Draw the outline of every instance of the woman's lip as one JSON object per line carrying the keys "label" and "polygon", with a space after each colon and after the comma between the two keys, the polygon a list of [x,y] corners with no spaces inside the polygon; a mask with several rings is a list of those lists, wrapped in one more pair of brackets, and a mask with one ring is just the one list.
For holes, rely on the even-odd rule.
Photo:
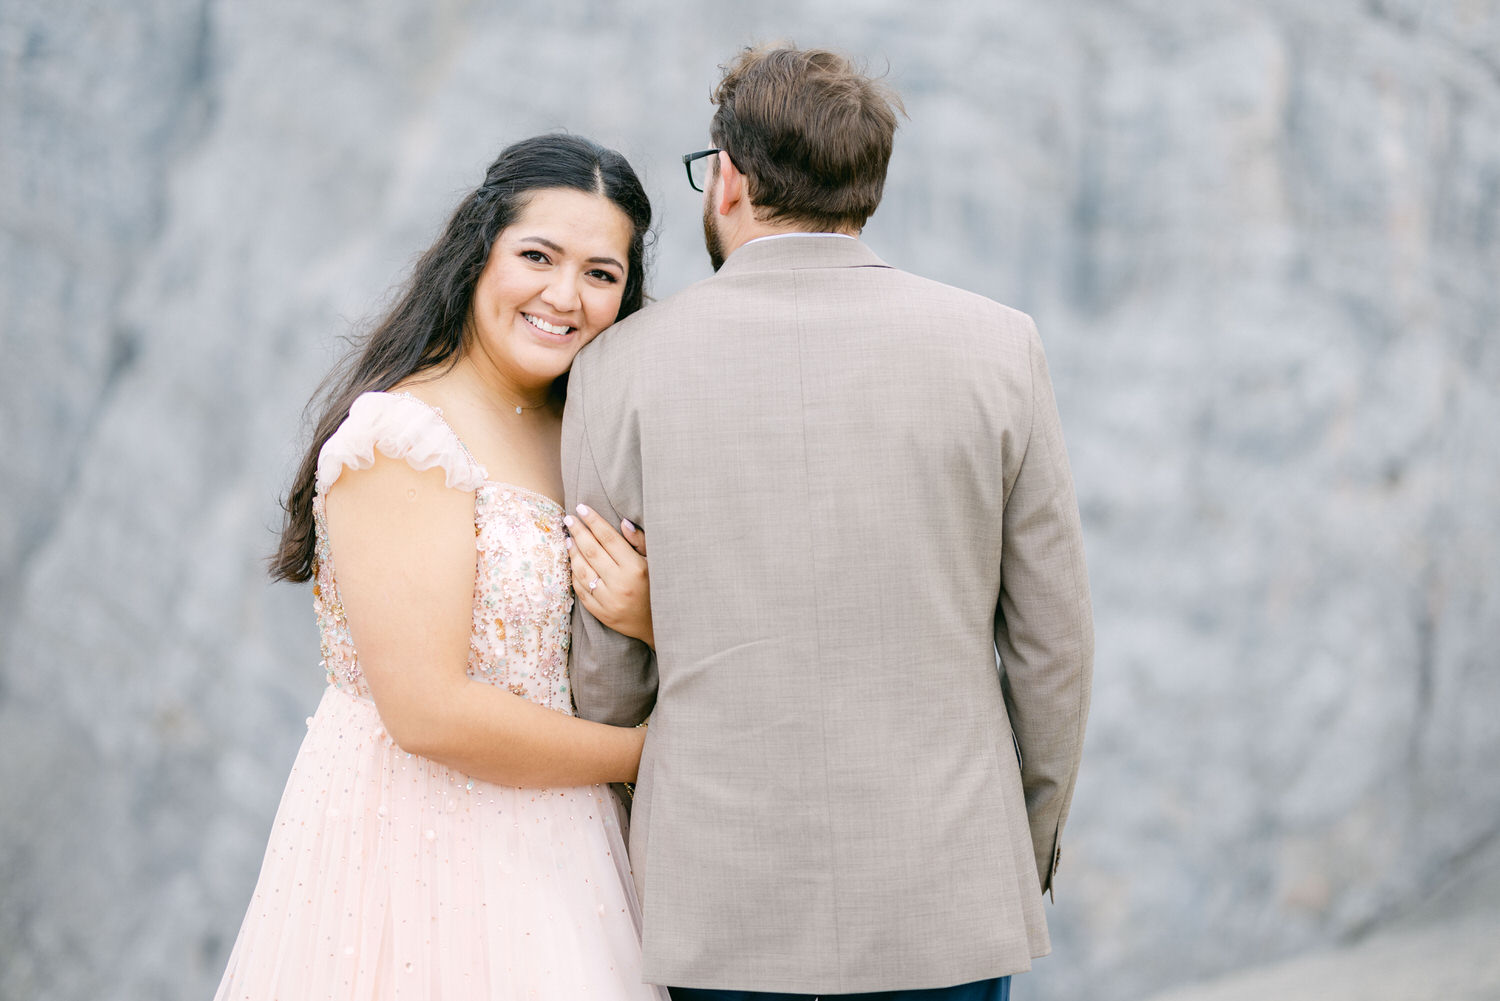
{"label": "woman's lip", "polygon": [[[553,333],[560,338],[568,333],[572,333],[578,328],[569,323],[564,323],[558,320],[550,320],[546,317],[529,312],[522,312],[522,317],[531,322],[531,326],[548,333]],[[538,326],[541,322],[550,327],[562,327],[561,333]]]}
{"label": "woman's lip", "polygon": [[[522,312],[522,317],[535,329],[544,334],[560,338],[569,336],[577,330],[576,326],[550,320],[530,313]],[[565,328],[561,333],[539,326],[537,320],[550,326]]]}

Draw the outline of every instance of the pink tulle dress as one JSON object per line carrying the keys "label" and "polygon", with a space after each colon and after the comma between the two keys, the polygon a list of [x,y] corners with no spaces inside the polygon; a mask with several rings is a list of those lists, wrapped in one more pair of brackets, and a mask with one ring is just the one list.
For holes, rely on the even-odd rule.
{"label": "pink tulle dress", "polygon": [[559,712],[573,714],[567,672],[572,585],[559,505],[543,495],[490,480],[436,410],[408,395],[371,393],[361,396],[319,455],[314,506],[318,554],[314,596],[328,685],[295,761],[273,827],[256,888],[217,995],[222,1000],[371,999],[659,999],[666,993],[641,983],[639,921],[617,804],[606,787],[523,789],[491,785],[400,749],[383,728],[351,642],[327,538],[323,498],[345,468],[368,469],[377,449],[420,470],[442,467],[449,488],[474,492],[477,560],[468,674]]}

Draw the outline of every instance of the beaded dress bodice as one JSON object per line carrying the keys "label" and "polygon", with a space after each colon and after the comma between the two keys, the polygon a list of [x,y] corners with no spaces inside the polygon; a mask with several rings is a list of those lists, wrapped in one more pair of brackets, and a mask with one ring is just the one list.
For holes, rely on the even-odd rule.
{"label": "beaded dress bodice", "polygon": [[477,681],[498,685],[530,701],[571,715],[573,711],[567,671],[572,603],[571,570],[565,544],[562,507],[543,494],[490,480],[435,408],[404,394],[366,393],[355,402],[346,421],[320,452],[316,493],[313,505],[317,555],[314,592],[324,666],[330,684],[366,700],[371,698],[345,616],[327,532],[324,497],[344,467],[369,468],[376,448],[392,458],[403,458],[419,470],[442,466],[450,487],[475,491],[476,569],[467,673]]}

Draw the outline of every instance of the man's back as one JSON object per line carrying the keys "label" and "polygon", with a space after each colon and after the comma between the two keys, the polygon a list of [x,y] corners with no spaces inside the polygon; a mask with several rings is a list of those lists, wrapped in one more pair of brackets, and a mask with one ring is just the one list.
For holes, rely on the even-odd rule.
{"label": "man's back", "polygon": [[[647,979],[684,986],[842,993],[965,982],[1023,970],[1049,947],[1040,903],[1071,789],[1087,706],[1092,637],[1076,509],[1044,361],[1030,318],[985,299],[887,268],[854,239],[796,235],[747,244],[713,277],[619,325],[581,355],[574,371],[563,451],[569,500],[639,520],[649,534],[659,689],[635,804],[632,857],[644,907]],[[626,723],[644,707],[650,679],[620,668],[642,654],[577,610],[574,690],[584,716]],[[997,641],[1007,663],[1005,685],[994,667]],[[1024,794],[1016,742],[1027,757]]]}

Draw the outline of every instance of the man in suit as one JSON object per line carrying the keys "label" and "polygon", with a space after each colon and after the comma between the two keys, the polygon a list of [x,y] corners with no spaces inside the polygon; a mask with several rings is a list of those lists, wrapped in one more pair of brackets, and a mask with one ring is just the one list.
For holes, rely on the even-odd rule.
{"label": "man in suit", "polygon": [[717,274],[627,319],[581,351],[572,370],[562,438],[566,499],[648,530],[655,650],[606,630],[581,604],[575,610],[571,674],[581,714],[624,726],[651,717],[633,808],[630,853],[643,910],[645,977],[684,999],[777,997],[1006,998],[1010,977],[1050,950],[1042,897],[1051,887],[1077,769],[1090,693],[1093,634],[1078,511],[1043,350],[1030,317],[980,297],[890,268],[856,238],[882,192],[899,103],[892,93],[831,52],[783,47],[742,52],[714,93],[713,150],[701,156],[705,236]]}

